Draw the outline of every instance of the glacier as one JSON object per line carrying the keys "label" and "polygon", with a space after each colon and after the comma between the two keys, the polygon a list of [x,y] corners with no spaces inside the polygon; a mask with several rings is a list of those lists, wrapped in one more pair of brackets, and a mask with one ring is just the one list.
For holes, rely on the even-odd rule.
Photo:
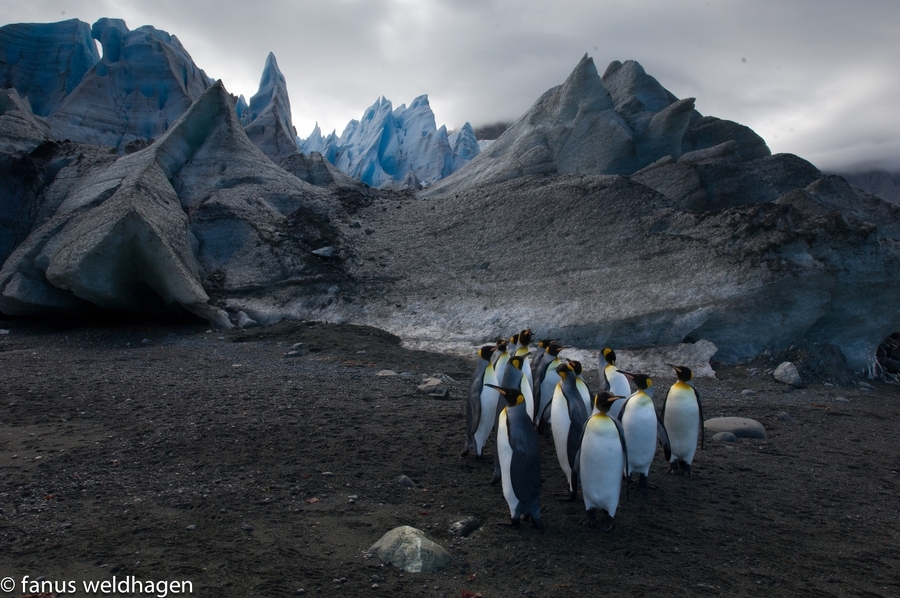
{"label": "glacier", "polygon": [[466,123],[468,128],[461,142],[457,136],[457,147],[463,156],[452,147],[445,125],[438,128],[427,95],[420,95],[408,107],[404,104],[395,109],[390,100],[382,96],[367,108],[360,120],[351,120],[339,138],[333,131],[326,139],[317,124],[309,137],[299,143],[303,153],[318,152],[344,173],[372,187],[379,188],[418,188],[430,185],[461,169],[477,152],[471,125]]}

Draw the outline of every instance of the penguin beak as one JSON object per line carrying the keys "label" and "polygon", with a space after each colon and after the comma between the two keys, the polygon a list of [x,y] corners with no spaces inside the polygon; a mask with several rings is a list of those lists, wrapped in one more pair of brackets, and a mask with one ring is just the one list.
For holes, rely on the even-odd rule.
{"label": "penguin beak", "polygon": [[622,396],[613,396],[608,399],[608,402],[614,402],[619,399],[626,398]]}

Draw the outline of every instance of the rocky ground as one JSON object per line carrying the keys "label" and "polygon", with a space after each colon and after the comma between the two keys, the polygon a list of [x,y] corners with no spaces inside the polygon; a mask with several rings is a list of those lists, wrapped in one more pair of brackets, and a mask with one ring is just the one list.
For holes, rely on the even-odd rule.
{"label": "rocky ground", "polygon": [[[748,366],[718,368],[719,380],[698,380],[707,416],[744,416],[764,423],[769,439],[717,444],[708,433],[690,479],[668,475],[660,459],[650,472],[658,490],[634,490],[621,505],[611,534],[580,526],[584,505],[559,503],[552,494],[565,486],[548,436],[541,439],[545,530],[500,527],[509,514],[499,486],[490,486],[491,464],[458,456],[464,440],[464,398],[474,361],[402,349],[395,338],[374,329],[293,323],[249,332],[212,332],[200,324],[123,323],[75,327],[3,319],[0,354],[0,577],[12,577],[18,587],[1,595],[22,596],[22,576],[59,582],[124,578],[157,581],[191,581],[195,596],[460,596],[465,590],[486,596],[720,596],[900,596],[900,528],[897,502],[900,387],[876,382],[872,388],[814,383],[793,391]],[[436,574],[403,573],[364,554],[382,534],[399,525],[413,525],[447,548],[455,559],[450,567]],[[450,399],[429,399],[416,390],[424,375],[449,375]],[[466,539],[450,534],[452,522],[476,516],[484,525]],[[404,474],[416,483],[412,489],[396,483]],[[386,368],[403,375],[377,377]],[[656,387],[665,389],[673,380],[659,380]],[[587,381],[596,389],[596,372]]]}

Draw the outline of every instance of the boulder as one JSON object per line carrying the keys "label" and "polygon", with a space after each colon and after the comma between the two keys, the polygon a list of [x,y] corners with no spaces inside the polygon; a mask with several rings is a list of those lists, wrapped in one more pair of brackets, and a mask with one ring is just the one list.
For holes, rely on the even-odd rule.
{"label": "boulder", "polygon": [[739,438],[766,439],[766,434],[764,426],[758,422],[749,418],[735,417],[719,417],[709,419],[704,422],[704,428],[714,434],[725,433],[730,433]]}
{"label": "boulder", "polygon": [[790,362],[782,362],[775,370],[773,374],[774,379],[779,382],[790,386],[797,387],[802,386],[802,382],[798,371],[794,364]]}
{"label": "boulder", "polygon": [[447,550],[429,539],[421,530],[408,526],[401,526],[388,532],[369,548],[367,554],[375,556],[401,570],[413,573],[433,573],[439,571],[449,565],[453,559]]}

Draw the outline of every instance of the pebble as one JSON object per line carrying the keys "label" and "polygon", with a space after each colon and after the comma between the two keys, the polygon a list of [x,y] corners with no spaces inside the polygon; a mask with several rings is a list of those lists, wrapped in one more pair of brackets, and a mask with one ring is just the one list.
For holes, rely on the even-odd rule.
{"label": "pebble", "polygon": [[874,390],[874,386],[866,382],[859,382],[858,385],[861,389],[866,390]]}
{"label": "pebble", "polygon": [[143,340],[142,338],[141,344],[148,344],[151,342],[149,338],[144,338]]}
{"label": "pebble", "polygon": [[741,391],[741,394],[745,397],[751,397],[756,395],[756,391],[750,389],[746,389]]}
{"label": "pebble", "polygon": [[379,377],[397,376],[398,375],[395,371],[385,369],[387,370],[382,370],[376,373],[375,375]]}
{"label": "pebble", "polygon": [[787,413],[785,412],[781,412],[778,416],[779,420],[789,424],[793,424],[796,423],[796,419],[791,416]]}
{"label": "pebble", "polygon": [[70,522],[64,522],[66,523],[62,523],[61,526],[63,529],[67,529],[71,528],[73,524]]}
{"label": "pebble", "polygon": [[372,583],[377,583],[385,581],[383,580],[385,579],[376,574],[371,577],[370,581],[374,582]]}
{"label": "pebble", "polygon": [[719,432],[713,436],[713,440],[721,442],[737,442],[737,438],[735,434],[731,432]]}
{"label": "pebble", "polygon": [[329,471],[324,471],[326,472],[322,472],[322,475],[326,477],[333,477],[335,474],[333,472]]}
{"label": "pebble", "polygon": [[248,532],[252,532],[254,531],[254,527],[251,525],[244,525],[242,528],[243,531]]}
{"label": "pebble", "polygon": [[322,257],[329,258],[333,256],[335,251],[334,247],[330,246],[326,246],[313,251],[311,252],[315,255]]}
{"label": "pebble", "polygon": [[195,524],[191,524],[186,527],[187,530],[192,531],[196,530],[197,526]]}
{"label": "pebble", "polygon": [[836,402],[849,403],[851,402],[848,398],[844,397],[837,397],[834,399]]}
{"label": "pebble", "polygon": [[450,525],[450,531],[458,537],[468,537],[475,531],[481,527],[481,523],[476,517],[470,517],[454,523]]}
{"label": "pebble", "polygon": [[402,487],[411,488],[415,488],[416,486],[415,482],[412,479],[405,475],[401,475],[398,479],[397,483]]}

